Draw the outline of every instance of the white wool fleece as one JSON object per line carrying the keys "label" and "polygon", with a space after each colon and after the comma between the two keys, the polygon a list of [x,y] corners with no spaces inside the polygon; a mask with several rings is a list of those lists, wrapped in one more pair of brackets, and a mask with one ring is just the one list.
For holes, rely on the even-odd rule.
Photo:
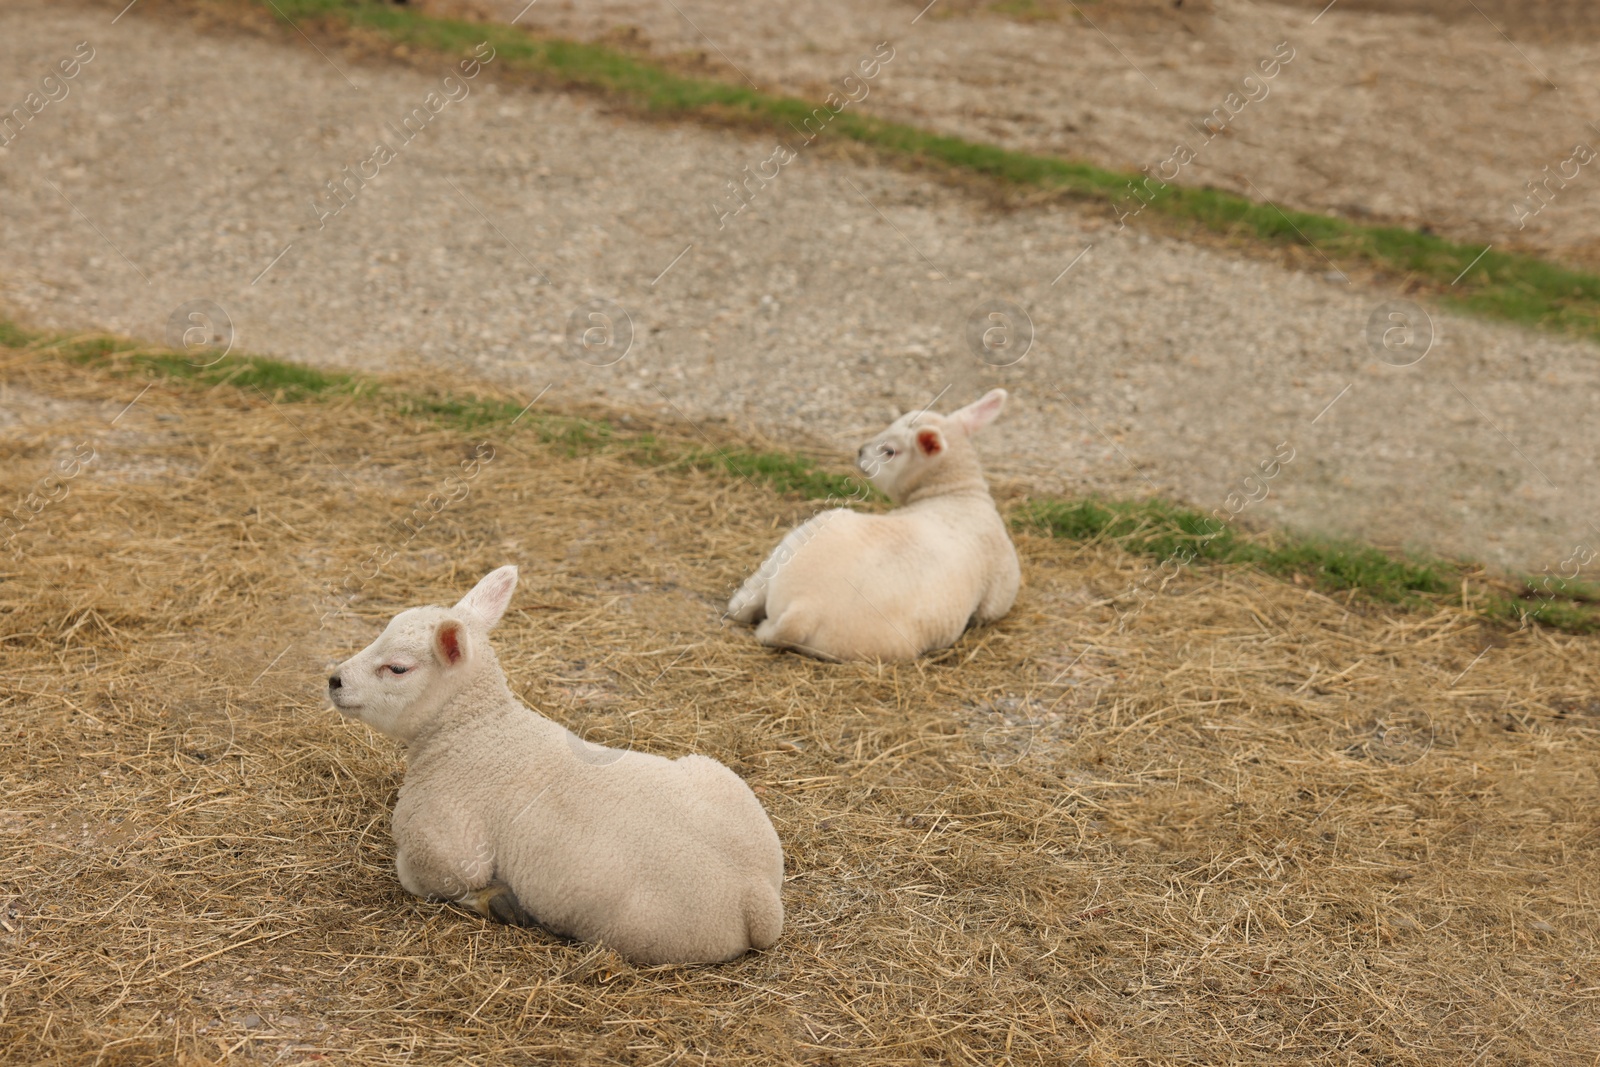
{"label": "white wool fleece", "polygon": [[788,534],[760,568],[731,599],[727,611],[737,621],[756,624],[760,642],[832,660],[905,660],[953,644],[970,625],[994,621],[1009,612],[1020,586],[1020,568],[1014,547],[995,507],[970,438],[997,417],[1008,394],[999,388],[950,415],[922,412],[905,414],[858,451],[858,466],[899,508],[881,516],[841,509],[822,512]]}
{"label": "white wool fleece", "polygon": [[455,900],[500,921],[540,926],[558,935],[606,944],[638,964],[720,962],[773,944],[781,932],[783,857],[778,837],[757,798],[737,775],[709,756],[689,755],[676,760],[592,745],[523,705],[510,691],[487,637],[509,604],[518,577],[514,566],[490,572],[455,608],[418,607],[398,614],[374,643],[339,666],[329,681],[329,696],[338,710],[407,745],[406,773],[392,820],[398,878],[409,892],[425,898]]}

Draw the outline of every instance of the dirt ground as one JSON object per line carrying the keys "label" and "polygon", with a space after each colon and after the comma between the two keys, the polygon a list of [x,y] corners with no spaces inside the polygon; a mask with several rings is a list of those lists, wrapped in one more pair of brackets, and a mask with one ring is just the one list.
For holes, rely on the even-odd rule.
{"label": "dirt ground", "polygon": [[[1539,574],[1595,543],[1592,398],[1600,392],[1594,346],[1435,312],[1432,349],[1409,367],[1379,361],[1366,334],[1395,291],[1350,285],[1317,262],[1281,265],[1126,230],[1120,233],[1094,208],[1057,205],[1009,212],[920,175],[804,154],[741,215],[718,226],[728,181],[770,154],[771,145],[726,131],[626,122],[589,98],[497,88],[492,61],[468,98],[452,104],[336,216],[317,219],[328,181],[372,154],[372,142],[439,85],[440,71],[368,64],[285,31],[271,40],[203,31],[141,3],[117,20],[113,5],[15,3],[0,9],[0,90],[13,100],[83,40],[97,50],[62,101],[49,105],[0,158],[0,309],[24,322],[65,330],[108,330],[160,342],[194,301],[210,301],[225,313],[235,347],[325,366],[431,368],[442,377],[486,377],[527,397],[649,405],[687,427],[725,424],[845,456],[902,409],[974,398],[997,384],[1013,394],[988,446],[994,468],[1046,492],[1171,496],[1210,512],[1285,443],[1297,459],[1241,520],[1479,559],[1508,570]],[[1021,307],[1033,339],[1021,359],[1001,367],[974,348],[968,334],[995,300]],[[612,308],[621,360],[576,358],[572,347],[597,302]]]}
{"label": "dirt ground", "polygon": [[[1309,210],[1432,228],[1463,241],[1524,248],[1592,266],[1600,262],[1600,185],[1589,167],[1570,164],[1546,197],[1528,204],[1529,185],[1560,171],[1576,144],[1600,145],[1600,14],[1580,0],[1525,4],[1435,0],[1364,4],[1308,0],[1292,5],[1229,0],[1174,5],[1154,0],[952,2],[919,0],[803,0],[774,7],[729,0],[585,0],[471,0],[423,0],[436,10],[473,11],[568,37],[594,39],[719,68],[723,75],[819,100],[883,40],[896,51],[859,105],[863,110],[985,142],[1086,160],[1121,170],[1157,169],[1181,141],[1198,153],[1177,180]],[[1249,98],[1220,136],[1208,138],[1197,126],[1233,92]],[[1244,83],[1285,42],[1294,57],[1261,87]]]}
{"label": "dirt ground", "polygon": [[[0,493],[53,498],[8,544],[0,594],[0,1061],[72,1064],[709,1063],[904,1064],[1586,1063],[1597,1043],[1596,782],[1600,743],[1593,640],[1485,628],[1470,611],[1377,612],[1232,568],[1186,569],[1152,598],[1137,595],[1151,564],[1112,549],[1018,535],[1027,584],[1013,614],[942,655],[899,667],[831,666],[758,648],[747,632],[718,621],[724,597],[807,505],[736,479],[541,443],[538,417],[478,435],[442,431],[363,402],[295,403],[87,371],[32,352],[0,355]],[[336,715],[320,697],[327,665],[368,642],[393,612],[422,601],[450,602],[490,567],[520,565],[522,587],[495,640],[517,693],[592,740],[672,755],[706,751],[747,777],[786,843],[786,932],[776,948],[720,968],[636,970],[603,950],[562,943],[406,897],[394,878],[386,819],[402,770],[395,746]],[[464,457],[492,451],[464,498],[418,526],[417,509]]]}

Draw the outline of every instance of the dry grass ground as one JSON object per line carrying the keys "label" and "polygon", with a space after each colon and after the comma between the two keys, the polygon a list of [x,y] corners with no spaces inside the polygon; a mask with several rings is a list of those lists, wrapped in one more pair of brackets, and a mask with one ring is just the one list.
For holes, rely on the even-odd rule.
{"label": "dry grass ground", "polygon": [[[1027,584],[1013,616],[942,655],[899,667],[833,666],[769,652],[718,619],[724,596],[807,504],[728,476],[642,463],[614,450],[570,454],[521,424],[471,436],[353,401],[273,402],[260,394],[158,381],[118,418],[143,383],[28,352],[0,355],[0,491],[13,502],[86,440],[97,456],[15,540],[0,581],[0,1054],[7,1063],[1006,1063],[1588,1063],[1600,1041],[1595,803],[1600,731],[1593,639],[1489,630],[1471,613],[1382,614],[1234,568],[1186,570],[1138,608],[1147,562],[1116,550],[1018,535]],[[509,561],[524,569],[517,600],[497,636],[502,659],[525,700],[592,739],[673,755],[699,749],[730,763],[758,789],[786,843],[788,927],[777,948],[719,968],[636,970],[603,949],[561,943],[406,896],[393,877],[387,817],[402,771],[395,746],[334,715],[321,698],[325,664],[366,643],[397,609],[457,598],[484,570]],[[494,448],[464,497],[408,532],[401,525],[482,442]],[[362,562],[385,549],[396,554],[374,579]]]}

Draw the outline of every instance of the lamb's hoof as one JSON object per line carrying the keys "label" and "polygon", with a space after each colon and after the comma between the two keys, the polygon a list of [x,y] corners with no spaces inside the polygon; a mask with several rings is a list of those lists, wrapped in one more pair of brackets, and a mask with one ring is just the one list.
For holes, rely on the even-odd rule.
{"label": "lamb's hoof", "polygon": [[539,921],[523,908],[508,885],[503,882],[496,880],[469,894],[463,902],[480,915],[503,924],[524,927],[539,927]]}

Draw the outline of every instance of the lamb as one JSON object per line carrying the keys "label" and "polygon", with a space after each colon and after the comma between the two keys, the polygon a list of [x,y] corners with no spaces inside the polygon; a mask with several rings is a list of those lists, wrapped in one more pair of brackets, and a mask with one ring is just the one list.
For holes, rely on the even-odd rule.
{"label": "lamb", "polygon": [[677,759],[594,746],[522,704],[511,692],[487,636],[506,611],[519,578],[515,566],[489,572],[452,610],[429,605],[397,614],[374,643],[339,665],[327,684],[335,709],[406,745],[406,773],[392,817],[396,871],[402,887],[418,897],[456,901],[500,922],[538,926],[560,936],[605,944],[640,965],[714,963],[771,946],[781,934],[783,857],[779,839],[759,801],[744,781],[715,759],[693,754]]}
{"label": "lamb", "polygon": [[950,415],[922,412],[904,415],[859,449],[857,465],[899,508],[884,515],[864,514],[841,508],[824,511],[792,530],[730,600],[727,614],[741,623],[754,624],[760,642],[830,660],[906,660],[953,644],[971,624],[995,621],[1009,612],[1021,583],[1016,551],[992,500],[970,437],[996,419],[1008,396],[1004,389],[997,389]]}

